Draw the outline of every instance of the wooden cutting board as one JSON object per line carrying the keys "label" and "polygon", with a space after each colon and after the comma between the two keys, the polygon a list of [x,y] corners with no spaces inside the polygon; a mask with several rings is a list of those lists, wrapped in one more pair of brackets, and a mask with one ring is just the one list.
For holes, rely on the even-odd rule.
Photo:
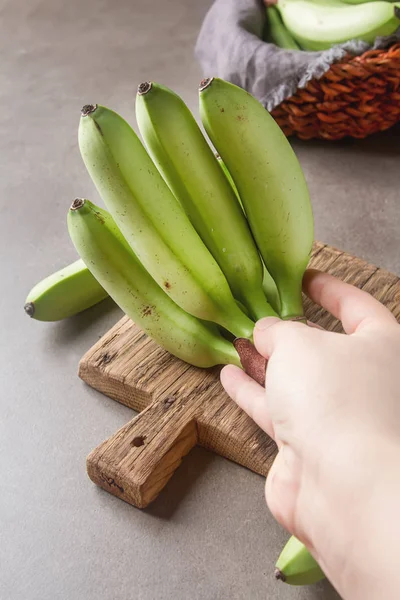
{"label": "wooden cutting board", "polygon": [[[188,365],[160,348],[125,316],[84,355],[79,366],[79,376],[89,385],[140,413],[90,453],[87,459],[87,469],[90,478],[103,489],[142,509],[154,500],[176,470],[187,453],[198,444],[265,476],[268,472],[276,453],[275,443],[246,416],[224,392],[219,381],[219,368],[203,370]],[[326,271],[369,292],[387,306],[400,322],[400,283],[399,278],[360,259],[320,243],[315,243],[310,266]],[[305,311],[308,319],[332,331],[341,331],[341,324],[324,310],[305,299]]]}

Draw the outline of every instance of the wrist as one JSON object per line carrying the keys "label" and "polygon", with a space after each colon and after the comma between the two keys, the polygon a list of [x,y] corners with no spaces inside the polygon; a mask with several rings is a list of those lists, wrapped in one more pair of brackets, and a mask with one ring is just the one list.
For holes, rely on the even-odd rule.
{"label": "wrist", "polygon": [[[345,600],[393,599],[398,597],[400,582],[397,545],[400,534],[400,521],[398,517],[400,502],[400,484],[398,475],[400,462],[400,444],[392,443],[371,443],[371,448],[377,449],[371,453],[368,460],[364,455],[360,461],[353,455],[348,468],[344,470],[339,481],[332,477],[332,488],[322,503],[318,518],[310,530],[314,534],[310,537],[314,555],[327,576]],[[340,493],[334,492],[335,482]]]}

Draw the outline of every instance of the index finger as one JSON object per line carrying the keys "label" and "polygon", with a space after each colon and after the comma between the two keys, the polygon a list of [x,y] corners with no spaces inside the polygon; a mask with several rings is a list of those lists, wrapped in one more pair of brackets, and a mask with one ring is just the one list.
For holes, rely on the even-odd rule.
{"label": "index finger", "polygon": [[346,283],[329,274],[312,269],[307,270],[303,279],[303,290],[311,300],[328,311],[342,322],[343,328],[347,334],[353,333],[368,322],[374,321],[383,324],[389,324],[398,323],[390,311],[377,300],[368,293],[356,287]]}
{"label": "index finger", "polygon": [[274,438],[274,432],[266,401],[265,389],[257,383],[243,371],[237,367],[232,365],[227,365],[222,370],[220,374],[220,380],[226,392],[250,417],[260,427],[271,437]]}

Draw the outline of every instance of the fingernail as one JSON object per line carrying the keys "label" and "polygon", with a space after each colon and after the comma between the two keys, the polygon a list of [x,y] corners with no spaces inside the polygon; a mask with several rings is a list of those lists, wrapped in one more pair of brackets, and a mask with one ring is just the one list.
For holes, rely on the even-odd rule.
{"label": "fingernail", "polygon": [[220,379],[223,379],[228,378],[231,380],[235,380],[240,377],[241,373],[242,375],[242,370],[238,367],[234,365],[225,365],[222,369],[220,373]]}
{"label": "fingernail", "polygon": [[255,326],[257,330],[262,331],[263,331],[269,328],[275,322],[280,320],[275,317],[265,317],[256,322]]}

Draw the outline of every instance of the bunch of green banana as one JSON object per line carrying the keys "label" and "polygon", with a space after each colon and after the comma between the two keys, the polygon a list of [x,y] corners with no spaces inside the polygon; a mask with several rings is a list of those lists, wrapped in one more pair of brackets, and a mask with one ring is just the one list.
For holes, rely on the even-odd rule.
{"label": "bunch of green banana", "polygon": [[268,303],[262,288],[263,271],[260,256],[248,226],[246,218],[231,185],[221,170],[213,153],[191,113],[181,98],[168,88],[155,83],[140,84],[136,102],[136,117],[140,132],[154,162],[172,191],[183,207],[197,232],[225,275],[234,297],[244,305],[255,320],[268,316],[278,316]]}
{"label": "bunch of green banana", "polygon": [[275,577],[280,580],[291,585],[307,585],[315,583],[325,578],[325,576],[318,564],[305,547],[296,537],[292,536],[287,543],[281,553],[276,564]]}
{"label": "bunch of green banana", "polygon": [[[26,311],[37,318],[46,320],[63,318],[96,303],[108,294],[145,332],[170,353],[193,365],[204,368],[219,364],[240,364],[239,356],[233,344],[221,334],[217,325],[237,336],[251,339],[255,318],[278,314],[284,318],[303,318],[301,283],[313,241],[313,218],[305,179],[291,146],[273,119],[255,99],[242,89],[218,79],[203,81],[200,97],[201,116],[207,133],[220,155],[217,160],[184,102],[169,89],[156,84],[140,84],[136,108],[138,124],[155,164],[130,126],[116,113],[104,107],[87,104],[83,109],[79,130],[79,146],[87,168],[110,213],[83,199],[74,200],[68,215],[68,231],[81,259],[37,285],[27,297]],[[277,577],[293,584],[311,583],[323,577],[323,573],[300,543],[292,537],[277,562]]]}
{"label": "bunch of green banana", "polygon": [[83,108],[79,131],[79,144],[82,156],[88,171],[107,207],[122,233],[142,264],[152,277],[177,304],[187,312],[201,319],[217,323],[238,337],[251,338],[254,324],[240,309],[235,301],[225,277],[217,263],[202,241],[182,208],[159,173],[134,131],[122,117],[102,106],[87,105]]}
{"label": "bunch of green banana", "polygon": [[[222,157],[216,158],[184,102],[169,89],[156,84],[141,84],[137,101],[137,115],[140,128],[160,173],[133,130],[120,116],[105,107],[88,105],[83,108],[79,129],[79,146],[88,171],[115,221],[121,243],[127,242],[149,276],[180,309],[201,320],[216,324],[236,336],[251,339],[255,319],[278,314],[284,318],[303,318],[301,280],[310,252],[313,234],[313,223],[307,188],[298,162],[286,139],[275,122],[257,101],[241,89],[215,78],[202,87],[201,98],[202,118],[208,134]],[[108,292],[90,274],[81,261],[36,287],[28,297],[26,311],[41,319],[58,319],[82,310],[106,296]]]}
{"label": "bunch of green banana", "polygon": [[327,49],[336,44],[340,44],[350,40],[361,40],[372,44],[377,36],[387,36],[393,34],[400,25],[400,2],[393,3],[385,1],[370,1],[361,3],[353,0],[342,1],[338,0],[278,0],[276,5],[286,28],[289,33],[304,50],[322,50]]}
{"label": "bunch of green banana", "polygon": [[96,304],[108,296],[106,292],[87,268],[83,261],[80,259],[47,277],[34,286],[27,296],[24,308],[29,317],[42,321],[57,321],[67,318]]}
{"label": "bunch of green banana", "polygon": [[174,303],[171,299],[152,278],[140,262],[128,244],[121,235],[116,224],[108,212],[83,199],[76,199],[71,206],[68,215],[68,230],[76,249],[96,279],[127,315],[161,346],[174,355],[193,365],[204,368],[219,364],[240,364],[239,358],[232,343],[223,338],[215,325],[203,322],[187,313]]}
{"label": "bunch of green banana", "polygon": [[266,41],[271,42],[280,47],[285,49],[296,50],[301,49],[295,40],[283,23],[280,15],[275,5],[267,6],[267,36]]}
{"label": "bunch of green banana", "polygon": [[241,198],[251,230],[264,262],[278,289],[280,298],[280,315],[284,318],[303,318],[302,293],[302,278],[309,259],[313,241],[313,219],[308,190],[301,167],[288,141],[274,120],[258,101],[241,88],[220,79],[215,78],[203,81],[200,87],[200,113],[205,130],[225,163]]}

